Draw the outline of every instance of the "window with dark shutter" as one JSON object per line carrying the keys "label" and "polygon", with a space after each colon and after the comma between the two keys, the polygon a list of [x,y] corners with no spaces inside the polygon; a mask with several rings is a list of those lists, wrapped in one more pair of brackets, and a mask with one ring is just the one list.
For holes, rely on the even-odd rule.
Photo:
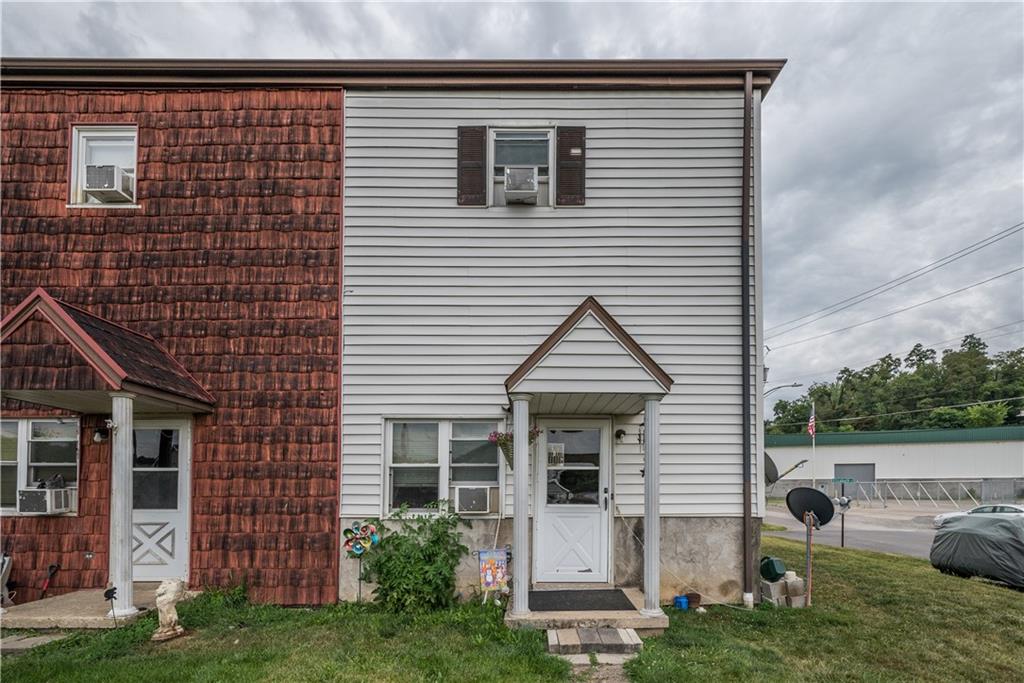
{"label": "window with dark shutter", "polygon": [[556,127],[556,171],[555,176],[557,205],[576,206],[585,204],[585,161],[586,131],[585,127],[569,126]]}
{"label": "window with dark shutter", "polygon": [[487,138],[485,126],[463,126],[458,128],[457,161],[457,204],[462,205],[486,205],[487,196],[486,185],[488,176],[486,162]]}

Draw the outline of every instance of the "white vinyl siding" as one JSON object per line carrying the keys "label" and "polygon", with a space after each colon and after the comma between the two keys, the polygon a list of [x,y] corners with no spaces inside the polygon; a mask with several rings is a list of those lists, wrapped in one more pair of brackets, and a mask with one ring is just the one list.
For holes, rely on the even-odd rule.
{"label": "white vinyl siding", "polygon": [[[382,433],[387,419],[446,416],[498,420],[509,403],[502,382],[587,296],[594,296],[676,382],[662,405],[662,515],[742,515],[740,216],[743,97],[736,91],[624,92],[440,92],[347,90],[345,101],[344,316],[342,516],[356,518],[381,513],[385,499]],[[465,207],[456,205],[456,130],[459,125],[586,126],[586,205],[576,207]],[[616,506],[621,515],[642,515],[641,447],[635,441],[641,417],[623,416],[614,420],[633,434],[614,448]],[[606,370],[601,344],[593,345],[593,369]],[[506,511],[511,512],[511,476],[505,476]],[[761,487],[754,473],[755,515]],[[750,355],[760,360],[753,342]]]}

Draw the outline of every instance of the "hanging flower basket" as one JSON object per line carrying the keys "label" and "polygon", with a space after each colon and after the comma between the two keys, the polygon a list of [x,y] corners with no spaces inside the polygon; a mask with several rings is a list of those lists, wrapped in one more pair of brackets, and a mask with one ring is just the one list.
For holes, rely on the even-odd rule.
{"label": "hanging flower basket", "polygon": [[[512,431],[504,432],[495,431],[490,434],[488,438],[490,442],[496,444],[502,452],[510,469],[514,469],[514,434]],[[536,427],[532,427],[528,432],[529,440],[529,444],[532,445],[540,433],[540,429]]]}

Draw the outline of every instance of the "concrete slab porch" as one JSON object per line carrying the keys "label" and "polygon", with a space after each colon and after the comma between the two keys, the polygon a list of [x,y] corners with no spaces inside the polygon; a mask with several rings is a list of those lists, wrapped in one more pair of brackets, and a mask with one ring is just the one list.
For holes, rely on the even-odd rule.
{"label": "concrete slab porch", "polygon": [[645,636],[659,635],[670,625],[666,614],[655,617],[647,617],[639,614],[644,605],[644,595],[638,588],[621,588],[634,606],[634,610],[582,611],[531,611],[524,615],[513,615],[510,607],[505,616],[505,624],[511,628],[532,628],[542,630],[588,628],[599,628],[632,629]]}
{"label": "concrete slab porch", "polygon": [[[103,599],[104,589],[87,589],[9,607],[0,616],[0,626],[7,629],[92,629],[115,628],[114,620],[107,616],[111,605]],[[122,625],[155,607],[155,592],[159,582],[134,582],[134,601],[140,612],[132,617],[118,619],[118,624]]]}

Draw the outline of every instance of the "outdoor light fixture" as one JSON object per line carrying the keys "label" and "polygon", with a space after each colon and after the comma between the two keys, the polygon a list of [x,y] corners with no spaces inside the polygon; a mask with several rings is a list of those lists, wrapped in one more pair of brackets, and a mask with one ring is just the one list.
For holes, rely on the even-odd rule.
{"label": "outdoor light fixture", "polygon": [[616,430],[614,435],[618,443],[622,443],[623,440],[627,433],[625,430],[620,428],[621,429]]}
{"label": "outdoor light fixture", "polygon": [[645,428],[645,424],[641,423],[639,427],[638,434],[638,444],[644,444]]}
{"label": "outdoor light fixture", "polygon": [[94,443],[102,443],[108,440],[110,436],[110,430],[105,427],[94,429],[93,440]]}

